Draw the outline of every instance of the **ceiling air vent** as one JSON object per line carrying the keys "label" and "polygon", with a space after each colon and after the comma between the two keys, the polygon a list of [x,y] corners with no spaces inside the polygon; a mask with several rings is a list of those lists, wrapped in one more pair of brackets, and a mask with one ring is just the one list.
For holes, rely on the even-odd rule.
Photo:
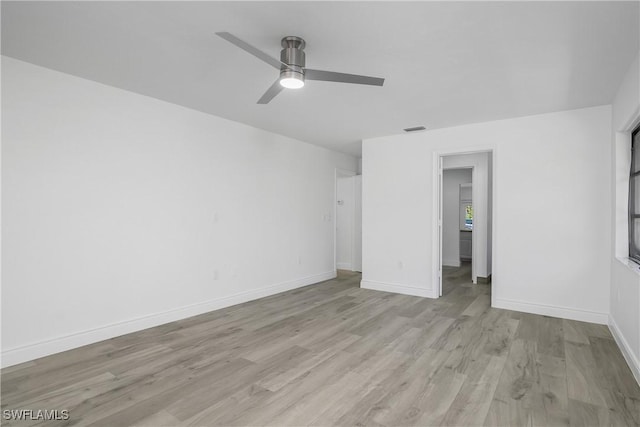
{"label": "ceiling air vent", "polygon": [[425,130],[427,129],[423,126],[416,126],[418,127],[414,127],[406,128],[403,130],[406,132],[413,132]]}

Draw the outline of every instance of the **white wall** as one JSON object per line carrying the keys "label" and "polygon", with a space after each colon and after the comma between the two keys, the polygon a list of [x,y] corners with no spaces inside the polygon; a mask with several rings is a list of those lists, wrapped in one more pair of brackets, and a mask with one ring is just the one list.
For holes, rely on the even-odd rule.
{"label": "white wall", "polygon": [[471,174],[471,169],[452,169],[443,171],[443,248],[442,259],[443,265],[456,267],[460,267],[460,253],[459,248],[460,232],[459,219],[460,201],[459,197],[460,191],[460,184],[471,183],[472,179]]}
{"label": "white wall", "polygon": [[612,233],[610,315],[609,324],[613,334],[622,349],[626,359],[632,369],[637,380],[640,384],[640,270],[636,264],[627,260],[628,252],[628,200],[630,160],[630,133],[640,122],[640,53],[639,53],[622,82],[612,106],[613,141],[612,146],[613,169],[612,214],[615,233]]}
{"label": "white wall", "polygon": [[337,227],[336,232],[336,269],[352,270],[354,231],[355,195],[354,181],[353,176],[348,177],[338,177],[337,182],[337,188],[336,223]]}
{"label": "white wall", "polygon": [[610,149],[611,109],[609,105],[591,108],[468,125],[413,134],[370,139],[363,142],[363,174],[366,178],[363,190],[363,287],[435,297],[438,291],[433,272],[433,232],[434,152],[458,150],[462,152],[493,148],[494,182],[492,295],[494,304],[499,307],[576,319],[606,323],[609,303],[611,212],[604,200],[609,200],[611,192]]}
{"label": "white wall", "polygon": [[2,361],[4,366],[102,339],[334,277],[334,239],[335,168],[356,171],[356,158],[171,104],[3,57],[2,62],[2,227],[3,231],[2,272]]}

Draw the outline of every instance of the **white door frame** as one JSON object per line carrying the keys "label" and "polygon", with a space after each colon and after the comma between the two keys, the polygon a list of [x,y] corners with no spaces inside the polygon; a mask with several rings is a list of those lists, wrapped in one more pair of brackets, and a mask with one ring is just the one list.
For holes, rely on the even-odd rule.
{"label": "white door frame", "polygon": [[[433,283],[438,283],[438,291],[434,293],[436,298],[442,295],[442,170],[442,158],[446,156],[483,153],[490,152],[492,156],[492,186],[491,215],[491,250],[492,254],[491,269],[492,286],[491,295],[492,305],[494,307],[499,284],[499,276],[496,267],[496,257],[492,255],[496,253],[497,230],[496,223],[497,212],[496,208],[497,202],[496,186],[497,180],[497,148],[493,145],[486,145],[478,147],[433,151],[433,158],[433,229],[432,249],[434,254],[432,258]],[[475,284],[477,280],[474,259],[476,259],[476,239],[472,239],[472,273]],[[472,174],[472,181],[476,184],[475,165]]]}
{"label": "white door frame", "polygon": [[438,195],[437,199],[438,201],[436,205],[437,209],[436,223],[437,225],[437,237],[438,245],[437,256],[433,258],[437,260],[438,263],[436,272],[437,276],[438,290],[437,297],[442,297],[442,287],[443,263],[442,259],[443,247],[443,210],[442,195],[444,183],[443,168],[443,156],[438,156],[436,165],[437,169],[436,173],[437,177],[437,188],[436,192]]}
{"label": "white door frame", "polygon": [[[347,170],[345,169],[335,168],[334,181],[333,213],[333,270],[337,273],[337,223],[338,225],[337,216],[338,211],[337,208],[337,193],[338,179],[345,177],[352,177],[358,174],[354,171]],[[353,224],[354,218],[351,218],[352,226]],[[353,247],[353,245],[353,238],[351,243]],[[352,249],[353,254],[353,248]]]}

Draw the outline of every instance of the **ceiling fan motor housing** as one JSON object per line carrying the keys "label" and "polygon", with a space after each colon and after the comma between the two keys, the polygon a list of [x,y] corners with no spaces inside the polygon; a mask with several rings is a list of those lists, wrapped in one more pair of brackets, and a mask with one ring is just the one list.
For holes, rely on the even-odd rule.
{"label": "ceiling fan motor housing", "polygon": [[281,78],[287,78],[294,77],[304,81],[305,54],[304,50],[305,42],[302,38],[294,36],[289,36],[282,39],[281,44],[283,48],[280,57],[281,62],[288,65],[290,67],[282,66],[280,74]]}

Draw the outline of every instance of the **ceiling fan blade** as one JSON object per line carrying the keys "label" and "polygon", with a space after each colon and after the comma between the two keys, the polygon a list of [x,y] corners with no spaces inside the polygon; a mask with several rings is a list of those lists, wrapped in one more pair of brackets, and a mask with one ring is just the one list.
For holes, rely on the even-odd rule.
{"label": "ceiling fan blade", "polygon": [[275,68],[280,69],[283,64],[278,60],[265,53],[251,45],[243,41],[231,34],[227,32],[216,32],[215,34],[231,43],[247,52],[256,57],[267,63]]}
{"label": "ceiling fan blade", "polygon": [[361,84],[379,86],[383,86],[385,78],[380,78],[358,75],[311,69],[305,69],[304,73],[307,80],[325,81],[357,84]]}
{"label": "ceiling fan blade", "polygon": [[278,79],[269,88],[258,101],[257,104],[266,104],[270,102],[273,98],[281,92],[284,88],[280,83],[280,80]]}

